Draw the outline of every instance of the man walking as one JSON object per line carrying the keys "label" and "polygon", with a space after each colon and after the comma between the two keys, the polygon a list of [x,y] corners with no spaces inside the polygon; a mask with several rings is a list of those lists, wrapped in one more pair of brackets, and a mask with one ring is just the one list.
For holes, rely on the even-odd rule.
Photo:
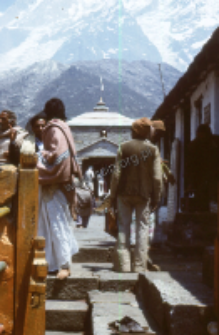
{"label": "man walking", "polygon": [[130,227],[132,220],[132,214],[135,209],[136,217],[136,243],[134,257],[134,272],[138,272],[145,271],[147,262],[148,235],[149,215],[157,206],[160,199],[162,182],[161,167],[161,160],[158,148],[149,141],[151,121],[145,117],[135,121],[132,125],[132,140],[122,143],[118,151],[115,168],[113,174],[111,182],[111,204],[114,205],[117,199],[118,223],[119,230],[117,243],[115,251],[115,270],[122,272],[131,272],[130,244]]}

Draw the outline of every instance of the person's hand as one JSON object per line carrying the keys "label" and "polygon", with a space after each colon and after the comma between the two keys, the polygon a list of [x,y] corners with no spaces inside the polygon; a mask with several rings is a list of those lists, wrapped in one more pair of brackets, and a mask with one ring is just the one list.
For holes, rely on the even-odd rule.
{"label": "person's hand", "polygon": [[15,129],[10,125],[9,124],[10,130],[10,140],[11,142],[15,141],[15,140],[17,136],[17,130]]}

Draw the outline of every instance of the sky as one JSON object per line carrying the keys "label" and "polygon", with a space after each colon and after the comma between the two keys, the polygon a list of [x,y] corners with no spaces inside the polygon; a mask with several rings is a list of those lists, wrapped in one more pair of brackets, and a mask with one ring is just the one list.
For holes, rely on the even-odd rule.
{"label": "sky", "polygon": [[8,8],[16,1],[14,0],[0,0],[0,12],[4,12]]}
{"label": "sky", "polygon": [[[37,62],[53,58],[58,52],[66,55],[66,60],[70,55],[67,49],[77,48],[72,41],[72,34],[78,34],[85,46],[88,41],[89,31],[102,29],[101,22],[103,19],[106,27],[111,16],[112,8],[118,7],[118,21],[123,19],[122,15],[130,15],[148,39],[150,43],[154,45],[158,52],[162,57],[162,61],[171,65],[181,71],[185,70],[216,28],[219,22],[219,0],[102,0],[0,0],[0,71],[18,67],[25,67]],[[112,54],[117,49],[110,45],[102,49],[102,54]],[[126,31],[118,32],[123,40],[128,38]],[[90,45],[90,50],[98,54],[96,47]],[[139,45],[146,42],[139,39]]]}

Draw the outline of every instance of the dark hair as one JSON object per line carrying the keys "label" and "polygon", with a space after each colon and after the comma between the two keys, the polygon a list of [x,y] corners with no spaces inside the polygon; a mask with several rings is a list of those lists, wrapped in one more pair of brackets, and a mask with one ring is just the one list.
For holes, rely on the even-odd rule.
{"label": "dark hair", "polygon": [[9,123],[13,126],[15,126],[17,123],[17,117],[15,113],[9,110],[2,110],[1,114],[2,113],[6,113],[8,118]]}
{"label": "dark hair", "polygon": [[46,120],[47,118],[46,113],[45,115],[44,111],[41,111],[41,112],[37,114],[30,119],[30,124],[32,128],[37,120],[42,119]]}
{"label": "dark hair", "polygon": [[212,136],[212,132],[210,126],[207,124],[200,124],[197,129],[196,134],[201,133],[201,134],[205,134],[208,139]]}
{"label": "dark hair", "polygon": [[67,119],[65,113],[65,108],[64,104],[61,99],[55,98],[51,98],[53,99],[48,100],[45,105],[44,109],[44,113],[46,114],[48,120],[51,120],[52,118],[56,118],[60,119],[64,121]]}

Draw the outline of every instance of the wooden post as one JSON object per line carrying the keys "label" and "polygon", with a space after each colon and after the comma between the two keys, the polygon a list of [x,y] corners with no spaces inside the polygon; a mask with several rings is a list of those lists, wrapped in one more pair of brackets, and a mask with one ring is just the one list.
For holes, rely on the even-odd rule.
{"label": "wooden post", "polygon": [[20,169],[19,178],[18,205],[18,220],[17,224],[16,249],[16,280],[15,303],[15,335],[23,335],[25,314],[27,302],[29,283],[31,272],[31,268],[33,256],[33,241],[37,233],[38,211],[38,170],[34,169]]}
{"label": "wooden post", "polygon": [[5,206],[0,208],[0,261],[2,265],[0,275],[0,334],[4,329],[4,334],[8,335],[13,333],[14,323],[14,264],[15,242],[15,223],[10,213],[10,208],[5,205],[8,201],[11,202],[12,196],[16,193],[17,175],[17,169],[13,166],[10,165],[0,166],[0,206],[4,205]]}
{"label": "wooden post", "polygon": [[11,216],[7,215],[0,218],[0,228],[1,232],[0,245],[0,261],[1,261],[6,263],[6,269],[3,268],[0,274],[0,322],[4,327],[6,334],[12,334],[13,330],[14,322],[14,294],[13,296],[14,288],[14,238],[12,222],[10,217]]}
{"label": "wooden post", "polygon": [[33,247],[34,239],[37,234],[38,212],[38,170],[35,168],[37,160],[36,155],[28,153],[23,153],[21,148],[21,167],[19,171],[18,196],[18,219],[17,224],[16,247],[16,277],[15,300],[15,335],[24,335],[25,314],[27,309],[29,288],[33,256]]}
{"label": "wooden post", "polygon": [[24,332],[23,335],[45,335],[45,302],[46,288],[45,281],[47,274],[48,265],[45,259],[45,250],[44,252],[45,244],[45,239],[42,237],[36,237],[34,243],[34,259],[32,265],[32,275],[30,279],[29,285],[28,300],[26,308]]}

